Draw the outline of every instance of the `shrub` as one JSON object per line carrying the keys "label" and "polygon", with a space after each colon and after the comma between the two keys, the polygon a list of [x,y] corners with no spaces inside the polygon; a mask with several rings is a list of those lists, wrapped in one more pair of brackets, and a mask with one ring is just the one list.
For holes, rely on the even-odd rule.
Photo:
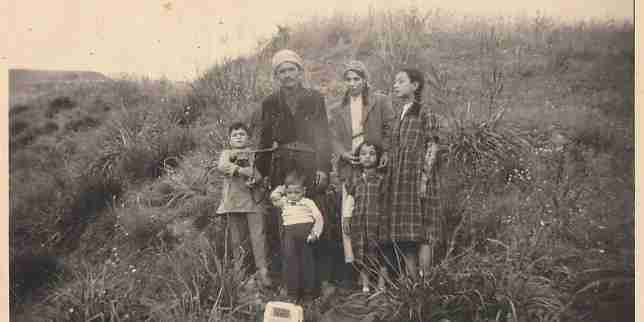
{"label": "shrub", "polygon": [[74,264],[73,279],[71,283],[55,290],[52,295],[48,297],[45,303],[48,309],[43,317],[53,320],[78,321],[103,320],[140,320],[146,318],[146,313],[140,303],[137,289],[140,283],[134,283],[131,277],[124,278],[123,274],[109,265],[92,266],[86,263]]}
{"label": "shrub", "polygon": [[150,185],[141,187],[141,191],[133,191],[116,210],[119,224],[125,231],[139,246],[144,247],[151,245],[166,238],[175,239],[183,235],[172,230],[182,221],[187,219],[194,220],[199,217],[212,216],[218,202],[218,194],[216,190],[220,184],[212,173],[214,164],[212,159],[201,153],[197,152],[187,156],[176,168],[166,164],[164,168],[164,175]]}
{"label": "shrub", "polygon": [[18,120],[12,120],[10,124],[9,132],[11,137],[17,136],[19,134],[25,130],[28,129],[29,125],[26,121]]}
{"label": "shrub", "polygon": [[55,243],[61,236],[57,228],[57,223],[61,209],[65,207],[64,191],[68,191],[70,182],[60,177],[60,172],[49,172],[39,169],[25,170],[13,172],[10,181],[10,207],[11,247],[18,253],[30,250],[34,251],[42,247],[48,247]]}
{"label": "shrub", "polygon": [[[203,235],[199,235],[189,243],[185,244],[163,256],[159,264],[159,271],[169,278],[159,296],[145,298],[144,302],[150,311],[150,315],[155,319],[163,321],[206,321],[237,320],[240,316],[240,311],[254,302],[244,304],[239,296],[245,284],[249,282],[248,278],[241,266],[241,261],[224,262],[216,256],[216,249]],[[168,301],[175,304],[171,306],[163,305]]]}
{"label": "shrub", "polygon": [[69,97],[65,96],[61,96],[56,98],[51,101],[47,110],[45,114],[49,119],[61,111],[72,109],[78,104]]}
{"label": "shrub", "polygon": [[77,177],[70,195],[64,197],[66,203],[59,211],[60,221],[56,224],[61,236],[58,247],[70,249],[75,249],[80,241],[80,236],[90,224],[94,222],[99,212],[107,208],[114,199],[119,197],[123,188],[122,183],[111,178],[85,174]]}
{"label": "shrub", "polygon": [[9,116],[12,117],[13,117],[27,111],[31,109],[32,108],[28,105],[20,104],[18,105],[12,106],[12,107],[9,111]]}
{"label": "shrub", "polygon": [[271,88],[262,77],[270,76],[270,72],[264,69],[256,59],[243,57],[235,59],[224,59],[222,63],[216,65],[204,73],[191,84],[192,91],[188,96],[193,113],[203,114],[209,121],[239,119],[250,113],[253,103],[263,98]]}
{"label": "shrub", "polygon": [[[337,305],[343,310],[389,320],[516,321],[603,320],[602,307],[627,312],[632,308],[634,226],[632,93],[633,63],[632,24],[601,22],[564,23],[540,15],[518,19],[461,17],[438,11],[408,10],[370,13],[366,18],[341,15],[283,27],[257,55],[225,60],[204,72],[185,90],[167,81],[128,77],[94,84],[41,86],[49,92],[24,104],[30,109],[12,114],[11,169],[12,257],[39,255],[38,247],[55,251],[68,258],[85,257],[87,265],[69,264],[79,274],[65,277],[45,304],[50,320],[121,319],[182,321],[239,320],[258,312],[258,297],[241,262],[226,262],[223,220],[208,218],[217,205],[221,178],[211,173],[214,160],[227,141],[226,125],[233,119],[246,119],[272,89],[270,58],[279,48],[294,48],[307,62],[311,84],[319,84],[330,101],[342,92],[336,62],[357,58],[367,62],[375,88],[389,89],[395,70],[407,64],[426,71],[428,83],[425,104],[442,117],[444,161],[440,169],[443,235],[434,255],[436,266],[421,280],[413,281],[403,276],[391,280],[387,291],[374,295],[348,294],[348,290],[333,298],[306,304],[307,320],[317,320],[328,307]],[[114,245],[129,256],[116,265],[104,260]],[[77,134],[66,129],[80,126],[87,116],[99,125]],[[54,99],[66,97],[79,108],[62,113],[69,104]],[[50,262],[34,260],[34,267],[57,267]],[[65,136],[57,134],[54,124],[66,124]],[[41,118],[49,110],[54,121]],[[259,293],[260,302],[273,295]],[[38,282],[25,296],[40,289]]]}
{"label": "shrub", "polygon": [[59,276],[63,271],[63,267],[58,257],[46,249],[34,249],[36,248],[23,251],[17,254],[11,254],[9,266],[10,268],[11,283],[9,288],[10,298],[10,304],[13,309],[11,314],[16,314],[15,309],[21,302],[30,298],[33,292],[41,289],[45,286],[52,286]]}
{"label": "shrub", "polygon": [[[467,252],[454,257],[449,256],[429,271],[419,280],[410,279],[404,275],[388,279],[387,289],[374,296],[355,294],[349,297],[334,310],[353,317],[377,319],[387,321],[438,321],[445,319],[452,321],[488,321],[492,320],[511,321],[557,321],[564,310],[562,295],[555,289],[555,282],[542,275],[530,265],[517,266],[517,258],[508,257],[508,253],[514,255],[518,253],[508,249],[501,249],[497,251],[484,253]],[[531,259],[526,258],[526,264],[533,263]]]}
{"label": "shrub", "polygon": [[33,143],[37,138],[56,132],[59,128],[58,124],[54,122],[49,121],[42,125],[37,127],[29,127],[22,131],[13,138],[10,143],[10,149],[15,150],[22,148]]}
{"label": "shrub", "polygon": [[136,109],[131,111],[125,111],[107,123],[99,137],[101,149],[98,156],[93,162],[92,168],[100,173],[117,178],[123,181],[135,181],[141,179],[160,177],[165,162],[173,162],[181,157],[183,153],[192,150],[195,146],[195,142],[190,130],[170,121],[166,110],[160,113],[147,110]]}
{"label": "shrub", "polygon": [[95,127],[99,125],[100,122],[98,120],[88,116],[86,116],[81,119],[73,120],[65,124],[65,130],[77,132],[78,131],[85,131]]}

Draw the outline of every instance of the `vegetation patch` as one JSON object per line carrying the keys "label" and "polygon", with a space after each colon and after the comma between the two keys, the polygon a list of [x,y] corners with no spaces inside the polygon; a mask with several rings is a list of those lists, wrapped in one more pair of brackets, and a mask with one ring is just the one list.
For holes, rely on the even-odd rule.
{"label": "vegetation patch", "polygon": [[435,250],[432,270],[417,282],[393,273],[386,291],[368,295],[341,287],[335,295],[304,304],[307,321],[320,321],[338,315],[394,321],[600,321],[633,319],[634,261],[633,26],[631,22],[599,21],[562,22],[543,15],[506,20],[454,16],[437,10],[423,11],[414,8],[355,16],[318,17],[290,26],[283,26],[253,54],[216,63],[185,88],[166,80],[139,79],[132,77],[48,88],[10,110],[10,241],[12,318],[76,321],[101,320],[222,321],[252,321],[278,293],[258,286],[248,263],[231,257],[226,248],[226,221],[213,215],[219,201],[222,178],[214,170],[219,151],[227,144],[227,125],[233,120],[248,120],[274,87],[269,58],[283,47],[298,51],[306,62],[308,83],[324,92],[329,106],[345,89],[338,72],[346,59],[362,59],[370,69],[372,87],[389,95],[394,72],[407,65],[424,70],[428,84],[423,99],[429,109],[440,116],[442,151],[440,169],[443,234]]}

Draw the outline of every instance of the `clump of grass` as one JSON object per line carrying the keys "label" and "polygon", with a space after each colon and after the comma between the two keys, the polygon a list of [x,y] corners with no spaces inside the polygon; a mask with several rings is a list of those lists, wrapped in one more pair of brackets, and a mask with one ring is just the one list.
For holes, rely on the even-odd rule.
{"label": "clump of grass", "polygon": [[[31,144],[41,137],[43,137],[55,133],[60,128],[56,122],[48,121],[43,124],[38,126],[24,127],[23,126],[23,130],[18,133],[12,138],[10,143],[11,149],[16,150]],[[16,124],[19,126],[21,124]]]}
{"label": "clump of grass", "polygon": [[10,269],[11,283],[9,287],[10,299],[10,304],[13,309],[11,314],[15,314],[15,308],[21,304],[21,302],[29,298],[37,291],[43,287],[51,284],[63,270],[62,264],[57,256],[46,249],[32,249],[15,254],[11,251],[10,258]]}
{"label": "clump of grass", "polygon": [[[327,304],[341,302],[344,311],[376,315],[386,320],[544,321],[601,319],[601,305],[614,305],[625,311],[634,305],[619,290],[632,288],[632,272],[610,266],[632,262],[632,178],[623,169],[632,169],[632,24],[584,22],[570,25],[540,16],[524,19],[460,18],[437,11],[423,12],[413,9],[396,12],[372,12],[366,17],[337,16],[281,28],[259,55],[224,61],[200,76],[185,93],[166,80],[124,78],[107,82],[40,88],[48,93],[25,103],[30,109],[11,113],[12,122],[25,121],[29,127],[16,131],[11,144],[12,255],[16,258],[38,247],[86,258],[101,265],[107,243],[115,243],[135,254],[114,271],[97,266],[68,265],[79,274],[67,280],[47,305],[52,320],[119,319],[149,319],[173,321],[240,320],[257,311],[249,291],[239,287],[249,279],[241,263],[226,262],[223,222],[209,219],[216,206],[220,178],[210,174],[211,162],[227,140],[226,125],[231,119],[245,118],[271,90],[270,56],[279,49],[290,48],[302,54],[310,70],[311,84],[322,84],[328,97],[341,93],[340,80],[335,80],[335,62],[356,58],[367,62],[376,88],[389,89],[395,70],[404,64],[418,67],[428,75],[427,106],[444,117],[445,156],[440,170],[444,231],[435,256],[437,264],[424,281],[393,279],[387,292],[373,296],[355,295],[307,305],[307,320],[318,320]],[[78,134],[37,133],[47,121],[63,125],[82,119],[86,114],[102,124]],[[66,96],[79,108],[62,109],[47,119],[50,102]],[[114,290],[101,297],[99,289]]]}
{"label": "clump of grass", "polygon": [[[338,58],[345,54],[349,44],[356,42],[355,35],[358,28],[357,23],[359,18],[341,14],[337,14],[330,17],[314,17],[305,23],[302,22],[285,30],[279,31],[271,40],[271,44],[273,49],[294,48],[298,48],[305,57],[318,53],[322,53],[320,59],[326,62]],[[287,35],[284,31],[288,31]]]}
{"label": "clump of grass", "polygon": [[167,224],[171,220],[167,217],[173,218],[173,215],[163,212],[159,209],[152,209],[133,206],[117,208],[117,212],[116,216],[118,225],[133,244],[142,249],[154,244],[158,242],[162,236]]}
{"label": "clump of grass", "polygon": [[[388,280],[386,290],[372,295],[355,294],[349,297],[333,311],[357,318],[368,318],[389,321],[438,321],[444,319],[452,321],[488,321],[492,320],[511,321],[533,320],[544,321],[558,321],[564,311],[563,296],[555,287],[555,282],[534,268],[543,258],[534,259],[518,249],[501,248],[487,253],[479,253],[470,251],[454,256],[448,256],[433,267],[420,279],[412,279],[402,274]],[[515,265],[523,262],[526,265]]]}
{"label": "clump of grass", "polygon": [[217,120],[229,120],[239,118],[250,113],[254,107],[252,103],[257,102],[269,93],[271,89],[270,79],[264,77],[270,77],[270,72],[265,69],[266,65],[261,65],[256,59],[240,57],[236,59],[226,59],[205,72],[191,84],[192,90],[188,99],[194,103],[190,105],[197,113],[201,113],[208,117],[212,117]]}
{"label": "clump of grass", "polygon": [[65,127],[64,127],[66,131],[72,131],[77,132],[82,131],[86,131],[95,127],[99,125],[100,122],[96,119],[89,116],[85,116],[80,119],[73,120],[65,124]]}
{"label": "clump of grass", "polygon": [[69,97],[65,96],[61,96],[56,98],[51,101],[47,110],[45,114],[49,119],[61,111],[71,109],[77,106],[77,103]]}
{"label": "clump of grass", "polygon": [[9,132],[11,137],[17,136],[19,134],[25,130],[29,127],[29,125],[26,121],[22,120],[13,120],[10,124]]}
{"label": "clump of grass", "polygon": [[[164,286],[163,297],[146,298],[145,302],[154,318],[164,321],[180,320],[199,321],[216,321],[224,319],[230,319],[234,316],[239,316],[240,310],[252,303],[238,303],[241,290],[248,281],[248,277],[242,268],[240,260],[232,261],[223,260],[217,256],[217,251],[213,244],[202,235],[198,235],[190,242],[179,247],[165,255],[159,263],[159,268],[169,280]],[[165,305],[169,300],[173,305]]]}
{"label": "clump of grass", "polygon": [[[567,304],[567,309],[575,308],[580,308],[587,313],[578,318],[595,317],[609,318],[606,312],[611,311],[612,318],[616,318],[625,321],[633,320],[635,310],[634,291],[635,287],[634,266],[630,262],[629,265],[585,270],[578,273],[576,277],[575,293]],[[611,307],[610,311],[604,308]]]}
{"label": "clump of grass", "polygon": [[21,179],[30,179],[31,188],[25,187],[23,183],[10,182],[10,184],[17,187],[11,192],[11,210],[12,216],[10,216],[11,237],[10,248],[19,256],[24,252],[29,253],[47,249],[61,237],[57,227],[59,209],[65,204],[58,194],[46,193],[44,187],[51,189],[60,189],[65,187],[65,183],[60,182],[56,175],[38,171],[31,176],[25,176]]}
{"label": "clump of grass", "polygon": [[28,105],[20,104],[13,106],[12,107],[9,111],[9,115],[11,116],[15,116],[23,113],[27,111],[32,108]]}
{"label": "clump of grass", "polygon": [[119,197],[123,190],[122,183],[112,178],[84,174],[76,178],[71,191],[69,191],[69,195],[63,197],[66,202],[59,210],[59,220],[56,225],[58,231],[60,235],[57,247],[75,249],[79,244],[79,237],[85,230],[88,226],[94,222],[100,211],[105,210],[111,203],[114,199]]}
{"label": "clump of grass", "polygon": [[98,139],[101,143],[101,148],[98,152],[98,156],[93,163],[92,168],[101,173],[118,178],[123,181],[127,181],[158,177],[162,172],[164,162],[180,158],[183,153],[189,151],[195,147],[194,139],[189,129],[183,127],[169,119],[169,111],[153,111],[140,109],[122,111],[103,127]]}
{"label": "clump of grass", "polygon": [[135,283],[131,277],[125,276],[117,269],[109,265],[94,266],[86,263],[74,264],[73,279],[69,283],[57,289],[46,299],[44,313],[45,317],[54,320],[77,321],[106,320],[137,320],[144,319],[147,315],[139,301],[138,283]]}
{"label": "clump of grass", "polygon": [[219,200],[212,195],[218,195],[216,190],[219,184],[212,172],[214,164],[212,159],[203,153],[197,152],[188,156],[175,168],[166,164],[164,168],[164,175],[155,181],[152,185],[142,187],[140,191],[134,192],[117,209],[119,225],[142,246],[166,237],[175,239],[183,235],[172,230],[176,223],[183,220],[212,216],[217,206]]}
{"label": "clump of grass", "polygon": [[381,70],[382,76],[385,80],[392,80],[397,70],[405,66],[416,65],[421,64],[423,60],[421,56],[423,50],[429,43],[428,34],[427,32],[431,16],[431,12],[422,12],[415,8],[407,10],[403,10],[396,12],[387,12],[382,15],[380,23],[378,24],[381,29],[377,31],[377,55],[385,65],[384,70]]}
{"label": "clump of grass", "polygon": [[475,171],[495,164],[500,165],[520,158],[524,152],[527,146],[527,142],[521,140],[519,133],[508,127],[499,126],[498,123],[505,111],[501,109],[490,118],[482,121],[468,120],[466,115],[462,118],[456,118],[451,120],[451,128],[449,132],[447,140],[448,144],[445,157],[450,167],[453,166],[457,168],[466,169],[465,165],[475,166],[468,168]]}

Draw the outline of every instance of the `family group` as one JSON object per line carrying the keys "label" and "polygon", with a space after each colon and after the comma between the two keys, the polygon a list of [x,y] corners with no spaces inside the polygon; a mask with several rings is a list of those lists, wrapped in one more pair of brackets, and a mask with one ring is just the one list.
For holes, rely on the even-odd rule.
{"label": "family group", "polygon": [[272,75],[279,87],[265,99],[249,121],[230,123],[228,130],[229,147],[220,154],[217,167],[224,177],[221,201],[215,215],[227,217],[234,253],[241,257],[244,241],[249,240],[259,280],[266,286],[274,285],[271,272],[281,271],[281,291],[293,301],[316,297],[340,278],[337,273],[344,264],[355,268],[363,292],[387,287],[386,279],[392,266],[404,267],[402,273],[414,278],[421,276],[430,268],[435,247],[441,232],[438,171],[441,135],[438,116],[423,105],[424,73],[412,68],[400,69],[392,81],[392,95],[384,95],[372,88],[369,73],[364,63],[355,60],[345,63],[341,75],[347,90],[337,103],[327,109],[324,96],[320,92],[305,85],[305,64],[298,54],[290,50],[280,50],[272,58]]}

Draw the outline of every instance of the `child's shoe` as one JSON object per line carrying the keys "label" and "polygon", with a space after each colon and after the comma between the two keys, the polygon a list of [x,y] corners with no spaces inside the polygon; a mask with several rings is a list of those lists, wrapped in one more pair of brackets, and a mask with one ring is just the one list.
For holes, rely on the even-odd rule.
{"label": "child's shoe", "polygon": [[384,292],[386,289],[385,282],[384,278],[380,277],[378,281],[378,285],[377,287],[379,291]]}
{"label": "child's shoe", "polygon": [[332,295],[336,292],[336,288],[334,285],[327,281],[323,281],[321,287],[322,298],[327,298]]}
{"label": "child's shoe", "polygon": [[301,297],[302,302],[311,302],[315,301],[318,297],[318,295],[314,293],[306,293]]}

